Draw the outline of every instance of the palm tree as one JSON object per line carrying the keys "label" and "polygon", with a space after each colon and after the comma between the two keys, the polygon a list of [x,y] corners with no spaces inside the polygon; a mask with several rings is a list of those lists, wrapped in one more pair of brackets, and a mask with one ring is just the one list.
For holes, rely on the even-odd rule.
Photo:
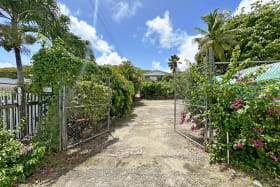
{"label": "palm tree", "polygon": [[179,64],[181,64],[181,62],[179,62],[180,58],[176,55],[172,55],[169,60],[169,61],[168,65],[171,70],[172,70],[173,74],[177,71],[178,65]]}
{"label": "palm tree", "polygon": [[91,42],[87,40],[83,40],[78,36],[71,32],[70,31],[70,19],[68,16],[61,14],[58,18],[54,20],[48,25],[44,25],[44,24],[40,25],[40,32],[45,36],[51,41],[53,42],[57,39],[60,38],[64,43],[65,48],[70,52],[76,56],[87,59],[94,62],[95,64],[95,60],[94,53],[91,47]]}
{"label": "palm tree", "polygon": [[204,35],[201,37],[196,38],[193,40],[199,44],[199,51],[197,55],[195,56],[200,57],[206,52],[208,48],[212,47],[214,54],[216,58],[219,58],[219,60],[225,61],[225,55],[224,51],[226,50],[230,50],[231,48],[231,44],[235,43],[236,41],[234,37],[234,32],[235,34],[238,30],[237,29],[231,30],[227,29],[227,25],[228,26],[225,22],[226,18],[230,15],[230,11],[225,10],[218,14],[219,8],[217,8],[212,12],[211,10],[210,13],[206,15],[201,17],[203,21],[207,24],[207,30],[204,30],[200,28],[196,27],[193,28],[198,31],[201,35]]}
{"label": "palm tree", "polygon": [[22,84],[24,81],[22,65],[21,56],[21,52],[28,50],[23,46],[26,44],[31,44],[35,43],[36,39],[29,33],[34,31],[39,24],[47,24],[56,17],[58,10],[57,4],[55,0],[0,0],[0,18],[4,18],[5,23],[0,25],[0,44],[5,50],[10,51],[14,51],[16,59],[17,71],[18,77],[18,81]]}

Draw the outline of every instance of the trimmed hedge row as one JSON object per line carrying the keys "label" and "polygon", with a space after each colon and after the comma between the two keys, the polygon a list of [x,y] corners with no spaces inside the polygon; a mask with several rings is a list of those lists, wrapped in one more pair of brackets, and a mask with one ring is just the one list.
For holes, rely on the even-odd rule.
{"label": "trimmed hedge row", "polygon": [[155,98],[161,99],[165,99],[172,98],[174,94],[174,90],[172,82],[161,81],[145,80],[142,82],[141,93],[141,97],[147,99],[157,99]]}

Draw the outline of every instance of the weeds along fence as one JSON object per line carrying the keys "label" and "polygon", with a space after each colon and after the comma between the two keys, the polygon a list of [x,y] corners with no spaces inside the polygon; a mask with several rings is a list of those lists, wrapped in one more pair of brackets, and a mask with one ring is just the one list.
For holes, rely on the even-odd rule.
{"label": "weeds along fence", "polygon": [[[21,102],[22,95],[17,93],[0,93],[0,113],[2,128],[6,130],[15,130],[17,138],[22,138],[26,135],[32,135],[37,133],[38,127],[39,122],[43,123],[42,119],[43,120],[48,111],[49,105],[49,100],[50,96],[46,94],[47,95],[36,95],[28,93],[25,94],[25,102]],[[23,117],[20,110],[24,107],[25,114]]]}

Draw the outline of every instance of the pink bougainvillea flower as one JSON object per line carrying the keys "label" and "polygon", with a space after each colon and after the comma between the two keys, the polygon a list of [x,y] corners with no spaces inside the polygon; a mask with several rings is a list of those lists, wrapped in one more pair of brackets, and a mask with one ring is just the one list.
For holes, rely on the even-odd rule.
{"label": "pink bougainvillea flower", "polygon": [[271,151],[269,152],[268,153],[272,155],[273,154],[275,154]]}
{"label": "pink bougainvillea flower", "polygon": [[252,75],[252,78],[255,79],[256,79],[256,75]]}
{"label": "pink bougainvillea flower", "polygon": [[275,156],[273,158],[277,163],[279,159]]}
{"label": "pink bougainvillea flower", "polygon": [[254,131],[257,131],[257,128],[253,128]]}
{"label": "pink bougainvillea flower", "polygon": [[182,112],[183,116],[185,113],[183,110]]}
{"label": "pink bougainvillea flower", "polygon": [[277,98],[273,98],[274,101],[277,101],[279,99]]}
{"label": "pink bougainvillea flower", "polygon": [[183,123],[183,121],[181,121],[180,120],[179,125],[182,125]]}
{"label": "pink bougainvillea flower", "polygon": [[193,121],[191,122],[197,125],[200,123],[197,121]]}
{"label": "pink bougainvillea flower", "polygon": [[263,131],[260,127],[259,132],[262,133],[263,133]]}
{"label": "pink bougainvillea flower", "polygon": [[238,106],[242,106],[242,104],[238,104]]}
{"label": "pink bougainvillea flower", "polygon": [[257,133],[259,137],[261,134],[261,133]]}
{"label": "pink bougainvillea flower", "polygon": [[242,143],[240,142],[238,142],[237,145],[238,147],[242,147]]}
{"label": "pink bougainvillea flower", "polygon": [[234,110],[238,110],[238,106],[237,108],[235,105]]}
{"label": "pink bougainvillea flower", "polygon": [[238,75],[239,77],[242,76],[242,73],[239,72]]}
{"label": "pink bougainvillea flower", "polygon": [[189,122],[190,119],[188,118],[187,117],[185,121],[188,122]]}
{"label": "pink bougainvillea flower", "polygon": [[220,163],[216,162],[216,166],[219,166],[219,164]]}

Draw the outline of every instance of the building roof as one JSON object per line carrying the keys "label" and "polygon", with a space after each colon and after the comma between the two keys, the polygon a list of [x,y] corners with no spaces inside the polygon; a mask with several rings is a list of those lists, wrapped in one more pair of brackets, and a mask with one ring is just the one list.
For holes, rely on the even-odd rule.
{"label": "building roof", "polygon": [[[262,67],[267,68],[265,72],[257,77],[256,80],[258,81],[265,80],[280,79],[280,62],[276,62],[276,63],[264,65],[265,66],[258,66],[245,69],[240,71],[239,73],[241,73],[243,75],[251,73],[255,73],[258,69]],[[222,76],[217,76],[216,78],[219,80],[223,79],[222,78]],[[236,80],[232,80],[231,83],[234,83],[235,81]]]}
{"label": "building roof", "polygon": [[157,70],[153,70],[155,71],[148,72],[143,74],[143,76],[151,76],[156,75],[154,76],[161,75],[165,75],[169,73],[163,71]]}

